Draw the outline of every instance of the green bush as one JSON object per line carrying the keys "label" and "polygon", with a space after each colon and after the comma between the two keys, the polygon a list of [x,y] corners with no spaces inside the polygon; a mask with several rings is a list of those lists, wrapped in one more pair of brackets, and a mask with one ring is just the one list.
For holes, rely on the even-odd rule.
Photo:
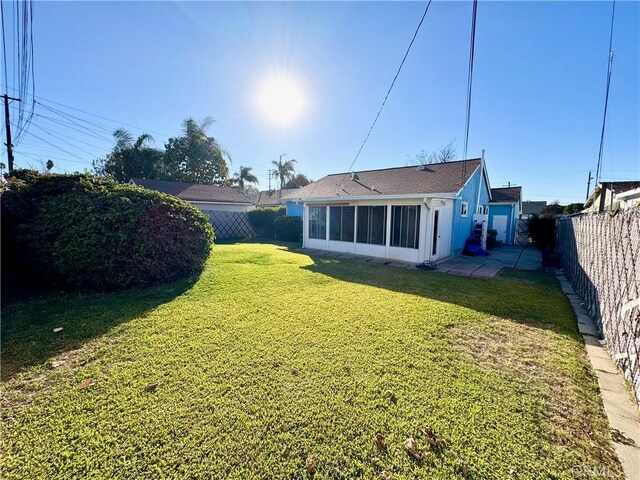
{"label": "green bush", "polygon": [[281,217],[286,215],[286,210],[284,206],[275,208],[271,207],[262,208],[258,208],[252,211],[248,212],[248,216],[249,222],[256,233],[259,237],[267,239],[275,239],[276,235],[274,224],[277,217]]}
{"label": "green bush", "polygon": [[528,221],[529,233],[534,244],[542,251],[553,250],[555,246],[555,240],[556,220],[554,217],[533,215]]}
{"label": "green bush", "polygon": [[283,241],[287,241],[298,242],[302,241],[302,219],[299,217],[277,216],[274,221],[274,227],[276,239]]}
{"label": "green bush", "polygon": [[111,180],[84,175],[39,175],[32,178],[21,174],[20,179],[12,179],[2,199],[2,238],[3,260],[10,260],[3,265],[3,272],[22,279],[28,286],[101,291],[168,282],[201,271],[209,255],[214,234],[207,216],[188,203],[170,195],[129,185],[120,185]]}

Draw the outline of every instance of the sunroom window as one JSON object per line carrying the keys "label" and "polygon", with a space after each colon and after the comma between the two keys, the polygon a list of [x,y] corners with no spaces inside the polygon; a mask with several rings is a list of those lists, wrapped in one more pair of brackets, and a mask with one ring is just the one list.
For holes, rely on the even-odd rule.
{"label": "sunroom window", "polygon": [[392,206],[392,221],[391,246],[398,247],[418,249],[419,245],[420,219],[420,205],[410,205],[408,206]]}
{"label": "sunroom window", "polygon": [[326,239],[326,207],[322,206],[309,206],[309,238],[314,239]]}
{"label": "sunroom window", "polygon": [[355,207],[351,206],[330,206],[330,240],[335,241],[353,242],[354,238],[355,218]]}
{"label": "sunroom window", "polygon": [[386,245],[386,240],[385,236],[386,228],[386,206],[357,206],[357,242],[367,244]]}

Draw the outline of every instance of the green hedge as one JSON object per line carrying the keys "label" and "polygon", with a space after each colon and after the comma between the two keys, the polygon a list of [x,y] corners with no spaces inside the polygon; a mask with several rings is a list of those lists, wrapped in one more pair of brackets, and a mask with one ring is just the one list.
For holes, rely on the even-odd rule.
{"label": "green hedge", "polygon": [[251,225],[254,230],[259,237],[267,239],[275,239],[276,235],[274,223],[277,217],[281,217],[286,215],[286,210],[284,206],[275,208],[271,207],[259,208],[248,212],[248,218]]}
{"label": "green hedge", "polygon": [[283,241],[302,242],[302,219],[299,217],[277,216],[274,221],[274,227],[276,239]]}
{"label": "green hedge", "polygon": [[19,180],[12,179],[2,199],[2,228],[3,272],[22,279],[30,286],[79,290],[110,290],[169,282],[201,271],[209,255],[214,236],[208,217],[188,203],[170,195],[129,185],[120,185],[111,180],[84,175],[27,175],[18,173]]}

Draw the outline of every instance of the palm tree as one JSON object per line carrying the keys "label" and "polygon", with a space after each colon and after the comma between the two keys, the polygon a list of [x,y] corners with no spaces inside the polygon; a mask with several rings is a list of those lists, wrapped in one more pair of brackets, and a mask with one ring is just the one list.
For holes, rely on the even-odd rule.
{"label": "palm tree", "polygon": [[245,190],[245,183],[254,184],[259,184],[258,179],[255,175],[251,173],[252,169],[251,167],[246,167],[240,166],[238,172],[234,176],[233,181],[239,186],[241,190]]}
{"label": "palm tree", "polygon": [[285,183],[293,177],[295,173],[295,166],[296,160],[292,159],[287,161],[283,161],[283,157],[287,154],[281,154],[278,161],[271,161],[275,168],[274,175],[280,182],[280,189],[284,188]]}

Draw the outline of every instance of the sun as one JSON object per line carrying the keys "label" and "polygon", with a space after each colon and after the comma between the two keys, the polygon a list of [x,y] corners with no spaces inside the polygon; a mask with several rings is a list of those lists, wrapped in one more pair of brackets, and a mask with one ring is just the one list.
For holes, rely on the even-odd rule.
{"label": "sun", "polygon": [[257,104],[262,115],[271,122],[283,126],[290,125],[300,119],[305,109],[307,102],[303,91],[299,83],[293,78],[282,76],[276,76],[268,79],[259,86],[257,97]]}

